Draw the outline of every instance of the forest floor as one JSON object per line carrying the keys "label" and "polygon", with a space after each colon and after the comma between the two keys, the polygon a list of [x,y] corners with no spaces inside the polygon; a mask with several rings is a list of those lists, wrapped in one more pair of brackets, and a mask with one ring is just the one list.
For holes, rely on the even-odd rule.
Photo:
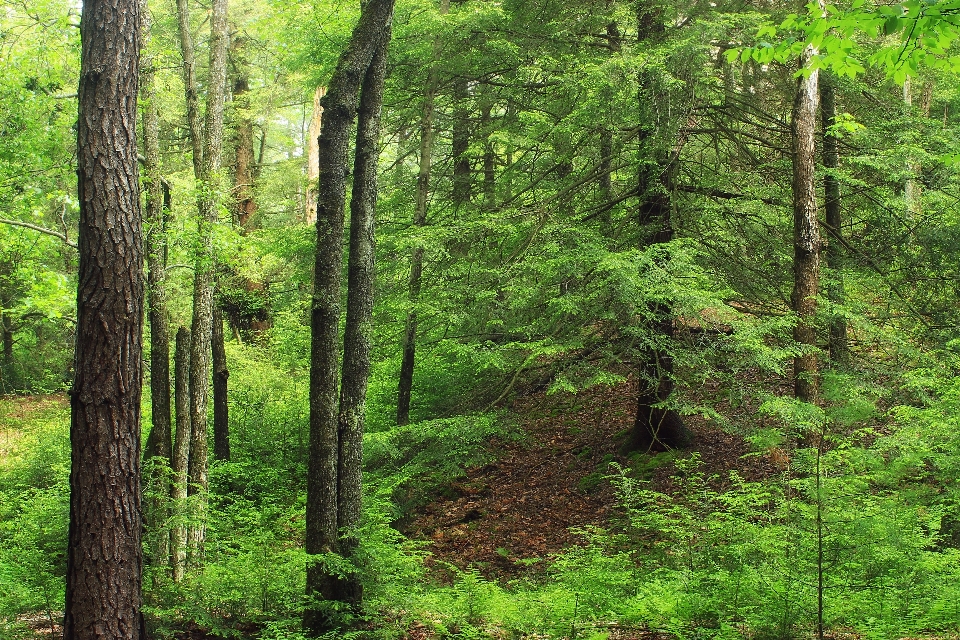
{"label": "forest floor", "polygon": [[[451,491],[427,505],[413,521],[407,533],[428,542],[432,565],[442,574],[445,563],[479,570],[486,578],[505,580],[538,575],[545,561],[582,540],[574,531],[595,526],[606,527],[620,515],[614,486],[606,479],[614,462],[626,467],[637,462],[621,449],[633,424],[636,402],[636,382],[627,382],[614,386],[598,386],[575,395],[539,393],[517,398],[510,407],[525,437],[502,444],[499,460],[468,471],[467,476],[450,487]],[[744,438],[719,429],[700,414],[683,417],[694,438],[691,448],[680,453],[684,458],[698,453],[705,476],[722,487],[734,471],[747,481],[757,481],[782,471],[787,461],[778,449],[753,454]],[[675,456],[667,456],[665,464],[648,459],[646,467],[652,490],[672,493]],[[733,408],[728,404],[718,409],[731,421],[746,420],[753,412],[748,407]],[[705,387],[698,394],[714,393],[716,389]]]}

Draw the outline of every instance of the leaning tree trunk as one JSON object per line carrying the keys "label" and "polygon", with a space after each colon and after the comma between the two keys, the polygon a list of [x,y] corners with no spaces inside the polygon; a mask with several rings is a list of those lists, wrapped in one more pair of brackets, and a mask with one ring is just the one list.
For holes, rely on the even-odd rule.
{"label": "leaning tree trunk", "polygon": [[190,332],[184,327],[180,327],[176,335],[175,356],[175,377],[176,431],[171,466],[172,471],[171,502],[178,515],[170,533],[170,540],[172,575],[174,582],[179,583],[184,576],[186,567],[187,527],[184,521],[188,488],[189,449],[192,438],[192,425],[190,411]]}
{"label": "leaning tree trunk", "polygon": [[[818,99],[818,71],[814,69],[798,79],[792,119],[794,233],[794,285],[791,302],[798,321],[794,330],[794,338],[802,351],[794,358],[794,374],[795,396],[807,402],[817,402],[819,381],[815,320],[819,287],[821,242],[817,212],[815,177],[815,128]],[[805,68],[815,51],[808,46],[801,60],[801,68]]]}
{"label": "leaning tree trunk", "polygon": [[848,360],[847,326],[843,313],[835,308],[844,305],[845,296],[842,267],[843,252],[841,226],[840,182],[834,172],[839,168],[838,138],[829,132],[836,119],[836,103],[834,81],[826,72],[820,80],[821,120],[823,132],[823,146],[822,150],[823,164],[825,169],[824,184],[826,226],[831,239],[826,246],[826,254],[827,264],[830,270],[827,293],[831,306],[835,307],[831,314],[829,332],[829,352],[831,361],[844,366]]}
{"label": "leaning tree trunk", "polygon": [[[365,6],[347,48],[340,57],[324,100],[324,115],[319,141],[320,183],[318,197],[314,301],[311,322],[310,441],[307,484],[306,548],[307,554],[336,553],[339,549],[339,491],[338,468],[341,459],[338,429],[338,330],[340,319],[342,244],[344,226],[345,180],[351,126],[357,107],[361,84],[392,17],[394,0],[370,0]],[[336,574],[321,562],[310,562],[307,569],[307,595],[309,599],[340,600],[344,594]],[[308,605],[304,613],[304,628],[310,635],[319,635],[332,629],[336,624],[323,606]],[[356,451],[343,456],[356,458]]]}
{"label": "leaning tree trunk", "polygon": [[[402,426],[408,424],[413,382],[418,324],[417,306],[420,298],[424,251],[424,247],[418,243],[412,251],[408,293],[410,308],[407,314],[402,345],[402,357],[398,388],[397,425]],[[419,166],[413,220],[414,227],[420,232],[426,225],[426,215],[429,201],[434,131],[433,121],[436,92],[439,80],[437,66],[432,65],[428,74],[420,125]],[[440,8],[441,14],[447,14],[449,10],[449,0],[442,0]]]}
{"label": "leaning tree trunk", "polygon": [[140,440],[141,364],[144,299],[142,237],[137,168],[136,115],[139,74],[139,0],[87,0],[83,8],[78,126],[78,198],[80,206],[77,328],[74,383],[71,392],[71,487],[63,638],[67,640],[137,640],[142,637],[141,592],[142,558],[141,531]]}

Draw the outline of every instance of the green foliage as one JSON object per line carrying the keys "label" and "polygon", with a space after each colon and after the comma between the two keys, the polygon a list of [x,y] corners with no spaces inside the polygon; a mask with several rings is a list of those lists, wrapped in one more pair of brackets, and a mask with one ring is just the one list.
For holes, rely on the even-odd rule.
{"label": "green foliage", "polygon": [[35,400],[21,409],[14,400],[0,400],[0,509],[0,628],[15,632],[20,614],[39,612],[55,621],[62,608],[66,562],[66,543],[69,502],[68,474],[69,470],[68,413],[58,399]]}
{"label": "green foliage", "polygon": [[364,457],[365,479],[372,491],[392,502],[391,513],[393,520],[407,515],[440,488],[463,475],[466,469],[482,465],[494,457],[492,444],[496,441],[513,437],[511,426],[505,417],[495,414],[477,414],[420,422],[382,432],[366,434],[364,443],[365,453]]}

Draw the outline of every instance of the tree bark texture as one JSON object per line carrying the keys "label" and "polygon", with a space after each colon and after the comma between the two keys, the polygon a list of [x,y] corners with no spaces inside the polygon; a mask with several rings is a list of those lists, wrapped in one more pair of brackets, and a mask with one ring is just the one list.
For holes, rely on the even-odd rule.
{"label": "tree bark texture", "polygon": [[[815,321],[819,286],[821,241],[817,212],[815,174],[815,131],[818,100],[818,70],[813,70],[808,74],[798,78],[792,118],[794,232],[794,286],[792,294],[793,311],[798,315],[793,337],[803,351],[794,360],[795,397],[808,402],[817,402],[819,379]],[[805,68],[815,51],[809,47],[801,58],[801,68]]]}
{"label": "tree bark texture", "polygon": [[[340,554],[350,557],[358,543],[355,531],[360,522],[362,495],[362,452],[366,396],[370,370],[370,355],[373,327],[372,317],[375,269],[375,213],[377,196],[380,120],[387,63],[387,49],[392,30],[388,23],[381,36],[381,40],[368,69],[362,85],[357,131],[353,186],[351,198],[350,245],[348,264],[348,292],[338,426],[339,449],[338,460],[338,525],[341,531]],[[337,599],[357,607],[363,598],[359,574],[354,573],[339,581]]]}
{"label": "tree bark texture", "polygon": [[[827,295],[832,305],[839,306],[845,302],[844,285],[843,281],[840,186],[839,180],[833,172],[839,168],[839,151],[838,139],[828,133],[836,119],[836,102],[834,81],[826,72],[820,79],[820,106],[823,134],[822,159],[826,171],[824,176],[825,214],[827,228],[833,237],[826,245],[826,262],[831,272],[828,287]],[[831,361],[844,366],[848,360],[847,325],[843,314],[834,311],[830,317],[829,338],[829,352]]]}
{"label": "tree bark texture", "polygon": [[[171,499],[173,507],[182,513],[187,495],[189,449],[191,440],[192,424],[190,412],[190,331],[184,327],[180,327],[176,335],[175,356],[175,377],[176,430],[171,464],[173,480],[171,487]],[[171,557],[172,575],[174,582],[180,582],[184,576],[186,565],[187,527],[182,522],[178,522],[171,530]]]}
{"label": "tree bark texture", "polygon": [[[361,86],[392,17],[394,0],[370,0],[365,6],[348,46],[339,59],[323,103],[324,117],[319,138],[320,172],[317,217],[317,245],[315,267],[315,288],[311,322],[312,331],[310,396],[311,420],[307,492],[306,549],[308,554],[338,552],[339,511],[338,492],[339,440],[338,365],[343,231],[346,183],[345,178],[351,125],[356,113]],[[307,595],[314,598],[338,600],[341,594],[339,582],[322,563],[309,563],[307,571]],[[318,635],[329,630],[335,622],[324,607],[309,603],[303,615],[307,633]],[[362,197],[355,191],[353,198]]]}
{"label": "tree bark texture", "polygon": [[[405,330],[402,342],[402,356],[398,387],[397,425],[402,426],[408,424],[415,364],[416,345],[418,324],[417,307],[420,298],[424,251],[423,245],[418,244],[414,249],[411,256],[411,267],[408,290],[408,301],[410,306],[405,323]],[[434,121],[435,99],[439,79],[436,65],[432,65],[428,74],[427,83],[421,115],[420,129],[419,162],[413,221],[414,226],[418,232],[426,226],[426,215],[429,201],[434,133]],[[449,0],[441,0],[440,12],[445,15],[449,10]],[[435,50],[435,60],[439,56]]]}
{"label": "tree bark texture", "polygon": [[141,218],[137,169],[136,116],[139,75],[140,9],[138,0],[86,0],[81,23],[81,67],[79,91],[78,162],[80,216],[79,233],[78,306],[74,385],[71,394],[71,491],[64,622],[65,640],[138,639],[142,636],[141,595],[142,557],[141,541],[140,420],[144,283]]}
{"label": "tree bark texture", "polygon": [[225,350],[222,312],[216,303],[213,308],[212,339],[213,390],[214,402],[214,456],[217,460],[230,461],[230,450],[228,410],[228,381],[229,373]]}

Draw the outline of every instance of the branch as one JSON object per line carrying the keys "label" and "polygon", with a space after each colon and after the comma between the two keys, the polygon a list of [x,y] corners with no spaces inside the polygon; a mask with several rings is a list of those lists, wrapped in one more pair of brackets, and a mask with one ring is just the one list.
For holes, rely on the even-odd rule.
{"label": "branch", "polygon": [[79,247],[76,242],[69,240],[66,234],[29,223],[13,220],[4,219],[0,218],[0,224],[5,224],[13,226],[17,226],[33,230],[43,234],[50,235],[58,238],[64,242],[67,245],[75,249]]}

